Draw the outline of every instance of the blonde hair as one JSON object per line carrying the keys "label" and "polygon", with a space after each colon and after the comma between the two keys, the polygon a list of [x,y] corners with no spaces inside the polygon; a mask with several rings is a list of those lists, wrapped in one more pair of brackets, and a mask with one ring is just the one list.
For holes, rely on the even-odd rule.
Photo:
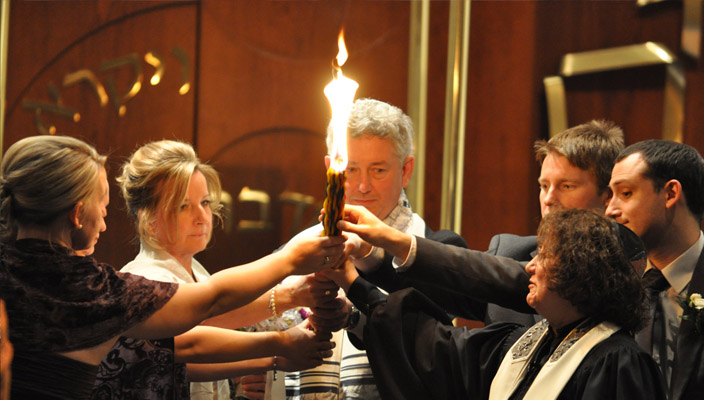
{"label": "blonde hair", "polygon": [[[122,173],[117,179],[129,212],[135,221],[139,237],[152,247],[163,248],[163,244],[159,244],[150,225],[155,220],[160,206],[165,213],[166,218],[176,219],[178,209],[186,194],[192,176],[197,170],[205,177],[211,200],[210,206],[214,217],[220,222],[222,206],[220,200],[222,190],[218,174],[212,167],[200,161],[191,145],[179,141],[163,140],[149,143],[136,150],[122,168]],[[171,232],[167,232],[168,241],[173,240]]]}
{"label": "blonde hair", "polygon": [[0,165],[0,230],[4,240],[14,240],[19,225],[50,225],[58,218],[72,210],[78,203],[91,197],[97,188],[97,178],[100,171],[105,165],[106,157],[99,154],[93,147],[78,139],[66,136],[33,136],[19,140],[8,149]]}

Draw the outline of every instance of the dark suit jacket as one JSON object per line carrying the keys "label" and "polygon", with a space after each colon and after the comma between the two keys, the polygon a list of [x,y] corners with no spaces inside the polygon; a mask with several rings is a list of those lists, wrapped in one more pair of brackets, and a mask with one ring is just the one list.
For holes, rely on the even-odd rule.
{"label": "dark suit jacket", "polygon": [[[537,248],[537,236],[520,236],[512,234],[500,234],[492,237],[487,254],[507,257],[519,261],[529,262],[532,259]],[[511,322],[527,326],[531,326],[543,318],[535,313],[521,313],[508,308],[501,307],[495,304],[488,303],[486,309],[486,316],[484,321],[486,325],[497,322]]]}
{"label": "dark suit jacket", "polygon": [[[380,268],[370,274],[361,274],[365,279],[390,292],[413,286],[426,295],[452,315],[472,320],[483,321],[493,317],[492,322],[507,321],[529,325],[533,325],[538,317],[532,315],[535,311],[525,303],[529,276],[524,269],[525,263],[531,259],[531,254],[537,246],[536,236],[523,237],[507,234],[498,235],[492,238],[489,250],[485,253],[472,250],[468,253],[462,251],[446,253],[442,245],[428,247],[423,244],[429,240],[447,244],[457,234],[449,231],[440,231],[426,236],[426,239],[418,238],[418,256],[412,266],[406,271],[397,273],[391,264],[391,257],[386,257]],[[521,263],[505,260],[495,254],[526,262]],[[493,304],[487,307],[487,302],[494,303],[492,299],[495,294],[499,305]],[[461,248],[468,248],[463,240]],[[477,258],[464,256],[477,254]]]}
{"label": "dark suit jacket", "polygon": [[[674,363],[670,386],[671,399],[676,400],[704,399],[704,332],[695,332],[693,323],[688,320],[682,320],[677,339],[677,346],[674,358]],[[704,294],[704,252],[701,253],[688,288],[687,297],[694,293]]]}
{"label": "dark suit jacket", "polygon": [[[482,321],[486,310],[485,304],[468,296],[457,296],[432,280],[416,279],[411,275],[404,273],[399,273],[392,267],[392,257],[387,254],[379,268],[369,274],[360,271],[360,275],[366,280],[390,293],[406,288],[413,287],[419,290],[454,316],[461,316],[465,318],[476,319],[477,314],[482,317],[478,319]],[[446,230],[434,231],[426,229],[426,240],[449,245],[454,248],[469,248],[463,238],[452,231]]]}
{"label": "dark suit jacket", "polygon": [[461,308],[462,304],[491,303],[525,313],[532,313],[533,309],[525,301],[528,290],[529,277],[524,268],[527,262],[520,262],[506,257],[496,256],[479,251],[448,246],[423,238],[417,238],[417,252],[415,261],[412,266],[399,275],[416,283],[421,282],[427,287],[443,291],[445,298],[454,299],[447,302],[438,302],[438,304],[459,316],[466,318],[477,319]]}
{"label": "dark suit jacket", "polygon": [[[421,281],[430,286],[443,287],[449,296],[472,296],[511,309],[528,313],[532,310],[525,301],[529,277],[523,268],[525,264],[508,258],[490,255],[477,251],[455,248],[418,237],[418,249],[415,262],[403,275],[413,281]],[[680,326],[670,387],[670,398],[674,400],[685,400],[704,399],[704,332],[695,333],[693,322],[684,319]],[[704,252],[702,252],[695,268],[688,290],[687,297],[693,293],[704,294]]]}

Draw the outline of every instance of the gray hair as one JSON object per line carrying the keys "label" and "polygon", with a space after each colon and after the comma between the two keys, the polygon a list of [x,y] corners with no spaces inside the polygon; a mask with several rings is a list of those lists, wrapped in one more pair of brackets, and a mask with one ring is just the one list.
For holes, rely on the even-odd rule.
{"label": "gray hair", "polygon": [[[396,156],[402,161],[414,154],[413,139],[414,132],[412,120],[399,108],[384,102],[372,99],[365,98],[356,100],[353,105],[348,123],[348,137],[356,138],[366,136],[374,136],[390,140],[394,146]],[[332,124],[327,127],[327,137],[326,141],[329,155],[332,150]]]}

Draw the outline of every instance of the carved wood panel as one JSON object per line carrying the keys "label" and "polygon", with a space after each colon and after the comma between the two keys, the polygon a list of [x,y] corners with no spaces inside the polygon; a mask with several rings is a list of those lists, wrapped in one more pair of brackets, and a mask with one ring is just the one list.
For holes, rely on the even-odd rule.
{"label": "carved wood panel", "polygon": [[[114,179],[126,157],[140,145],[151,140],[166,138],[193,141],[195,92],[191,90],[181,95],[179,90],[185,81],[193,83],[195,78],[197,7],[196,2],[132,2],[110,1],[88,2],[22,2],[11,2],[10,39],[8,62],[6,122],[4,144],[5,148],[19,139],[54,127],[56,133],[78,137],[96,146],[99,152],[109,155],[110,205],[108,209],[107,231],[102,234],[95,254],[97,259],[120,267],[135,256],[138,248],[133,240],[135,232]],[[157,68],[143,59],[149,51],[161,58],[161,66],[165,67],[161,81],[156,86],[149,83]],[[134,83],[141,83],[136,91]]]}

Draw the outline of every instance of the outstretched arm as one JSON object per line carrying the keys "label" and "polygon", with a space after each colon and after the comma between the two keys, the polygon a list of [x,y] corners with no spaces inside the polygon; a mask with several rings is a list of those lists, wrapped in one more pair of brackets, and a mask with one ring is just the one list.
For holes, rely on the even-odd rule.
{"label": "outstretched arm", "polygon": [[205,319],[242,306],[252,301],[291,273],[305,274],[337,266],[343,260],[343,237],[315,237],[302,239],[280,251],[248,264],[220,271],[203,283],[181,284],[172,298],[158,311],[145,321],[131,328],[122,335],[129,337],[156,338],[174,336],[191,328]]}
{"label": "outstretched arm", "polygon": [[213,327],[198,326],[174,338],[175,350],[175,358],[176,362],[207,363],[229,362],[277,355],[299,360],[309,360],[313,362],[322,362],[322,359],[331,355],[334,343],[330,342],[331,334],[316,333],[310,329],[310,324],[307,320],[300,324],[285,331],[279,332],[243,332]]}
{"label": "outstretched arm", "polygon": [[[252,302],[244,306],[220,315],[207,319],[201,325],[215,326],[224,328],[235,329],[254,324],[272,316],[272,311],[268,305],[273,301],[278,315],[286,310],[297,307],[313,307],[317,305],[322,297],[328,300],[334,299],[338,287],[331,283],[327,285],[316,280],[314,273],[302,276],[286,279],[280,284],[269,289]],[[325,295],[326,291],[331,292],[332,296]],[[272,290],[274,291],[272,300]]]}

